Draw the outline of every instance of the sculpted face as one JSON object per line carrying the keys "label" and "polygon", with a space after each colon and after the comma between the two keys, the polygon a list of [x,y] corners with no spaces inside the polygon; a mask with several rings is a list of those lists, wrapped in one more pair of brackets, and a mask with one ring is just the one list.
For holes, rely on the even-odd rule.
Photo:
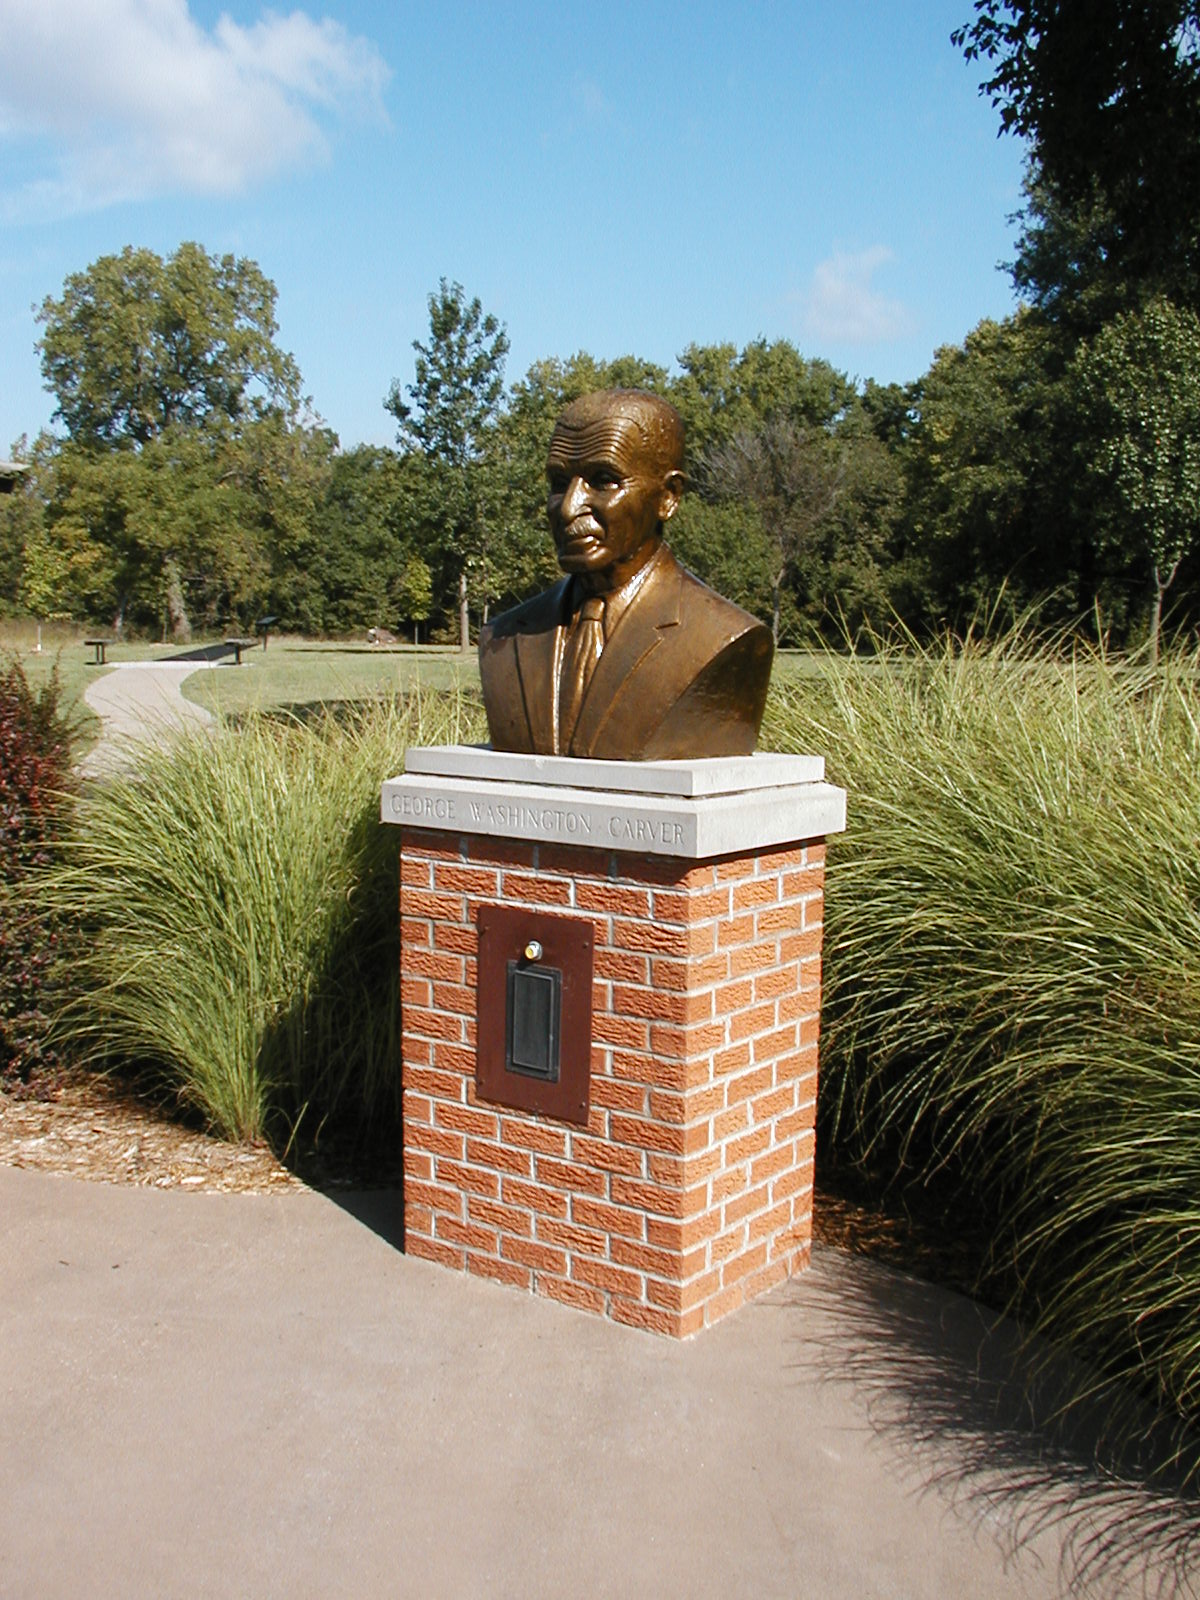
{"label": "sculpted face", "polygon": [[675,511],[683,485],[682,473],[629,405],[602,397],[587,397],[600,404],[570,406],[556,425],[548,456],[548,515],[562,570],[582,577],[590,589],[612,589],[625,582],[652,558],[661,540],[661,526]]}

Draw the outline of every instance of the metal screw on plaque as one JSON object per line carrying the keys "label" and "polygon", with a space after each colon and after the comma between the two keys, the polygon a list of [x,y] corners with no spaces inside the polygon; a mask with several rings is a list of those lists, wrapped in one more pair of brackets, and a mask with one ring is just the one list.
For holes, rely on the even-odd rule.
{"label": "metal screw on plaque", "polygon": [[526,960],[533,962],[540,960],[543,954],[543,946],[538,940],[531,940],[524,948],[524,956]]}

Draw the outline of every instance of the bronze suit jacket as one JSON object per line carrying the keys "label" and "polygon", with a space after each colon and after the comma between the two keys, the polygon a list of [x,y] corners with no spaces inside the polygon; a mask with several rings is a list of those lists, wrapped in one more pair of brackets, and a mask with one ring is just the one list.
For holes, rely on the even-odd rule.
{"label": "bronze suit jacket", "polygon": [[584,698],[569,749],[562,749],[557,725],[558,673],[570,577],[495,619],[481,631],[479,651],[482,683],[492,745],[497,750],[611,759],[665,759],[747,754],[754,750],[770,675],[773,644],[768,627],[701,583],[663,547],[656,570],[634,596],[609,635]]}

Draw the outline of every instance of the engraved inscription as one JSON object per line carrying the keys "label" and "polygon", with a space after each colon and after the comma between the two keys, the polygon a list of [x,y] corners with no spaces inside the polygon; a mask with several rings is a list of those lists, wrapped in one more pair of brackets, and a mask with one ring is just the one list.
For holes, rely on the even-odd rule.
{"label": "engraved inscription", "polygon": [[677,821],[654,818],[633,818],[613,815],[609,819],[609,833],[614,841],[633,843],[658,843],[665,846],[683,842],[683,824]]}
{"label": "engraved inscription", "polygon": [[453,821],[458,820],[454,798],[443,796],[432,796],[392,791],[391,806],[393,813],[401,818],[419,820]]}
{"label": "engraved inscription", "polygon": [[593,820],[583,813],[559,807],[512,802],[470,801],[471,820],[475,825],[508,830],[527,830],[543,832],[557,837],[564,834],[584,838],[590,837],[593,832]]}

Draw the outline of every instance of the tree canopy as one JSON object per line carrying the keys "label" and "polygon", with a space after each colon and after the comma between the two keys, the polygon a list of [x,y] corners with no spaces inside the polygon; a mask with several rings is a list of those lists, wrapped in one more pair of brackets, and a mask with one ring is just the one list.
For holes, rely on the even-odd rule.
{"label": "tree canopy", "polygon": [[61,298],[46,297],[37,316],[45,331],[38,343],[45,382],[57,399],[55,414],[74,443],[91,447],[142,446],[171,427],[246,422],[273,408],[291,418],[299,404],[300,374],[292,357],[275,345],[275,286],[252,260],[208,255],[198,244],[185,243],[164,260],[151,250],[128,247],[67,278]]}

